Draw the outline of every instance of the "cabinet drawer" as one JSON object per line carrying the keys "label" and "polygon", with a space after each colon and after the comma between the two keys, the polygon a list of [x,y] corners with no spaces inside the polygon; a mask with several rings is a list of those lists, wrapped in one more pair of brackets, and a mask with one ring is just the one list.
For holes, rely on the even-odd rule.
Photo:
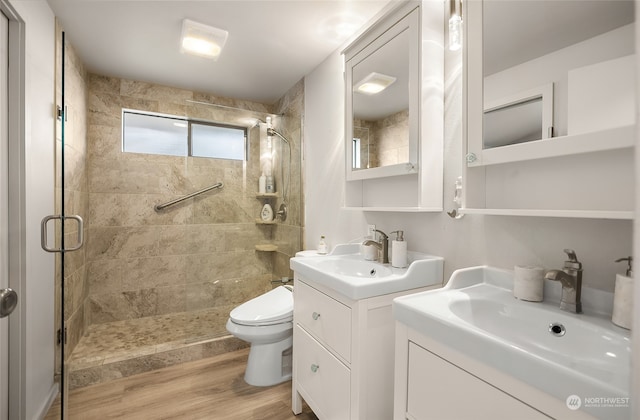
{"label": "cabinet drawer", "polygon": [[317,339],[324,344],[329,347],[348,362],[351,363],[351,309],[347,306],[302,282],[297,281],[294,288],[294,321],[301,325]]}
{"label": "cabinet drawer", "polygon": [[303,395],[311,407],[321,419],[334,420],[344,420],[350,418],[350,373],[349,369],[303,329],[297,325],[294,330],[295,337],[294,358],[298,391]]}

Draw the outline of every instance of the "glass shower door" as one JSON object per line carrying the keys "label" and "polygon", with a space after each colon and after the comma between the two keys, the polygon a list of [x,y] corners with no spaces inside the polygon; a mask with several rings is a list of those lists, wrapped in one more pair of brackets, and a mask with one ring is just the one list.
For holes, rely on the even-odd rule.
{"label": "glass shower door", "polygon": [[69,150],[73,150],[73,145],[68,144],[67,138],[70,123],[69,112],[65,91],[67,56],[65,35],[63,31],[57,33],[56,64],[56,141],[55,164],[55,214],[46,217],[41,221],[42,247],[46,252],[56,253],[55,274],[55,305],[56,355],[55,370],[60,389],[60,419],[68,419],[68,370],[67,361],[71,351],[68,346],[70,337],[77,337],[80,332],[69,330],[74,326],[69,321],[74,312],[73,290],[78,281],[78,263],[84,261],[84,225],[82,217],[78,214],[70,214],[82,208],[78,205],[79,201],[77,175],[67,156]]}

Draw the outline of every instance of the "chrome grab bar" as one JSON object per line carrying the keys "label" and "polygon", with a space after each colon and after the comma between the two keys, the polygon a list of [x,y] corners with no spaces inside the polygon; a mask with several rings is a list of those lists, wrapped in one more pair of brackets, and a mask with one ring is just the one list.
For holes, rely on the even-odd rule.
{"label": "chrome grab bar", "polygon": [[179,198],[170,201],[163,204],[159,204],[153,207],[155,211],[159,211],[188,199],[204,193],[214,189],[221,188],[224,186],[222,182],[219,182],[211,186],[200,190]]}

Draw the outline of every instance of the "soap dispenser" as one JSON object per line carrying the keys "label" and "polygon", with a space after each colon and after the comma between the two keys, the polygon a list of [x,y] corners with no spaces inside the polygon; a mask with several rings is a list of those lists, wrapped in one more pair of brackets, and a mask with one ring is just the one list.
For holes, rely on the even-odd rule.
{"label": "soap dispenser", "polygon": [[632,316],[633,310],[633,271],[632,264],[633,258],[630,256],[625,258],[620,258],[614,262],[618,262],[627,261],[628,266],[625,275],[616,274],[612,320],[614,324],[627,329],[631,329]]}
{"label": "soap dispenser", "polygon": [[396,233],[396,239],[392,241],[391,248],[392,248],[391,257],[391,263],[392,267],[400,268],[404,268],[408,266],[407,255],[407,242],[403,240],[403,230],[401,230],[391,232],[391,234]]}

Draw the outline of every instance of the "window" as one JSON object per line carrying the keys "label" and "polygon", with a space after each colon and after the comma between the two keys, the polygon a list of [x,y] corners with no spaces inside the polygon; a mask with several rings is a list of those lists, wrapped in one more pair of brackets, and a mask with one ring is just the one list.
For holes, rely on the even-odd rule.
{"label": "window", "polygon": [[123,152],[181,156],[189,156],[206,157],[219,159],[246,160],[246,148],[247,128],[207,122],[192,121],[182,117],[147,113],[130,110],[123,110]]}

